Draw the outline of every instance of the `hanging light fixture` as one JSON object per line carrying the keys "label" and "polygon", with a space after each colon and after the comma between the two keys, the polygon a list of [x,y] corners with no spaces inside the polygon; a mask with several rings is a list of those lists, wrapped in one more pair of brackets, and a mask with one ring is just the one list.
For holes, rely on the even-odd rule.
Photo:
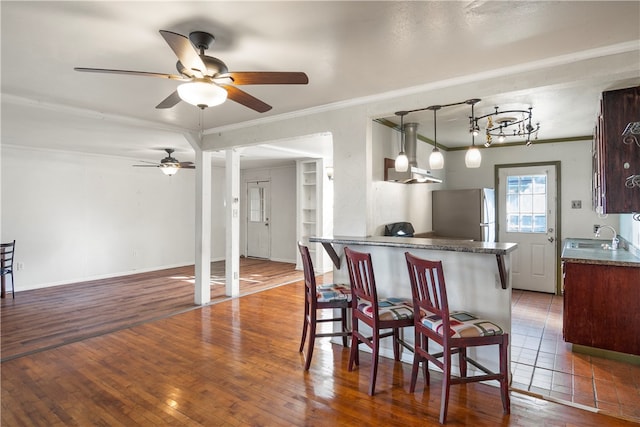
{"label": "hanging light fixture", "polygon": [[472,146],[468,150],[465,156],[465,164],[467,168],[476,168],[480,167],[481,163],[481,154],[477,147],[475,147],[475,140],[477,125],[477,120],[474,114],[474,107],[475,103],[479,102],[479,99],[471,99],[466,101],[466,103],[471,105],[470,127],[470,131],[472,138]]}
{"label": "hanging light fixture", "polygon": [[178,169],[178,167],[174,164],[164,164],[161,166],[161,170],[166,176],[171,176],[177,173]]}
{"label": "hanging light fixture", "polygon": [[431,154],[430,153],[429,162],[430,168],[434,170],[438,169],[442,169],[444,165],[444,160],[443,156],[441,152],[437,146],[437,125],[436,114],[437,110],[443,108],[439,105],[434,105],[427,108],[433,110],[434,116],[434,147]]}
{"label": "hanging light fixture", "polygon": [[227,91],[223,88],[203,78],[196,78],[192,81],[179,85],[177,89],[178,94],[182,100],[188,103],[199,107],[202,109],[222,104],[227,98]]}
{"label": "hanging light fixture", "polygon": [[407,112],[401,111],[395,114],[400,116],[400,139],[401,145],[400,152],[395,160],[395,170],[398,172],[406,172],[409,166],[409,162],[408,158],[405,153],[405,146],[404,129],[403,118],[406,113]]}
{"label": "hanging light fixture", "polygon": [[[532,136],[535,141],[538,136],[538,132],[540,128],[540,123],[532,124],[532,106],[525,110],[514,109],[512,110],[499,110],[499,106],[495,106],[495,111],[474,119],[477,127],[478,121],[487,118],[487,124],[485,132],[486,136],[485,146],[488,147],[492,145],[492,137],[496,137],[499,143],[505,142],[507,137],[515,137],[524,138],[526,147],[532,145]],[[517,115],[520,115],[519,119]]]}

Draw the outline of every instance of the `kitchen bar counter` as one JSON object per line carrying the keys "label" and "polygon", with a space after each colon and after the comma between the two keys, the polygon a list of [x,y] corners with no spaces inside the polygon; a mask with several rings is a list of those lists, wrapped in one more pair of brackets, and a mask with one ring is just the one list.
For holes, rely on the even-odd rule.
{"label": "kitchen bar counter", "polygon": [[[393,296],[401,298],[412,298],[411,289],[405,256],[407,251],[418,257],[442,262],[447,288],[447,295],[451,310],[466,310],[496,322],[509,334],[511,326],[511,253],[517,248],[517,244],[479,242],[451,239],[414,238],[383,236],[361,237],[345,236],[333,236],[329,237],[309,237],[311,243],[321,243],[330,255],[334,263],[333,280],[338,283],[350,283],[344,259],[344,247],[348,246],[357,251],[371,253],[378,294],[380,298]],[[494,348],[479,348],[470,356],[491,369],[498,369],[497,360]],[[383,340],[381,354],[387,357],[393,357],[393,352],[389,343]],[[405,330],[405,340],[413,343],[413,330]],[[413,355],[405,353],[402,359],[410,363]]]}
{"label": "kitchen bar counter", "polygon": [[630,250],[622,248],[616,250],[606,249],[602,249],[602,244],[610,244],[611,240],[591,239],[576,239],[571,238],[565,239],[561,257],[562,261],[585,264],[589,264],[630,267],[640,268],[640,254],[634,247],[629,247]]}
{"label": "kitchen bar counter", "polygon": [[507,289],[508,283],[504,261],[504,255],[508,254],[517,248],[517,243],[480,242],[468,240],[437,238],[427,238],[380,236],[357,237],[345,236],[333,236],[329,237],[311,237],[309,242],[320,242],[328,253],[336,268],[340,269],[340,259],[333,248],[332,244],[349,245],[362,245],[380,247],[389,247],[409,249],[419,249],[460,252],[479,254],[491,254],[496,255],[500,280],[503,289]]}

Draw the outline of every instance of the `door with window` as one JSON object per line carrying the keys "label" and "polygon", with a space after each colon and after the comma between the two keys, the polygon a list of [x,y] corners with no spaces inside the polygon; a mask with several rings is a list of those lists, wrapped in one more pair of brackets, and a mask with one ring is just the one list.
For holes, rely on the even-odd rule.
{"label": "door with window", "polygon": [[499,242],[513,242],[518,244],[518,248],[512,255],[512,288],[549,293],[556,293],[557,250],[556,219],[557,199],[556,164],[545,164],[540,166],[504,167],[499,166],[498,205]]}
{"label": "door with window", "polygon": [[253,182],[247,182],[247,257],[270,258],[271,239],[269,222],[270,212],[270,181],[257,181]]}

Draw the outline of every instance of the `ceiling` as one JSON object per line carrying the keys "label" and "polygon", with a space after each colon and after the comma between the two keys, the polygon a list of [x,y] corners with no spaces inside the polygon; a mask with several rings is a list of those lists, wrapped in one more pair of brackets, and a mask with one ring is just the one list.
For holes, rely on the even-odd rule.
{"label": "ceiling", "polygon": [[[514,2],[492,1],[355,2],[345,1],[255,2],[233,1],[159,2],[67,2],[1,1],[0,6],[1,23],[2,143],[159,161],[166,147],[176,148],[175,157],[182,161],[193,160],[193,150],[182,134],[186,132],[208,131],[265,117],[351,101],[412,92],[413,88],[451,84],[459,79],[474,88],[461,99],[424,99],[424,105],[407,105],[410,109],[480,97],[475,113],[484,115],[497,105],[503,108],[533,108],[534,121],[541,123],[540,140],[588,135],[592,132],[601,91],[640,84],[640,2]],[[159,33],[161,29],[186,35],[195,30],[210,32],[217,38],[206,54],[222,59],[232,71],[304,71],[309,77],[309,85],[242,86],[244,90],[274,107],[263,115],[232,101],[202,111],[184,102],[166,111],[153,108],[176,88],[177,82],[168,79],[76,72],[73,67],[107,68],[176,74],[174,54]],[[311,156],[331,156],[331,149],[311,138],[242,149],[242,167]],[[450,148],[468,145],[468,105],[438,111],[438,142]],[[420,122],[419,132],[432,139],[432,111],[408,115],[404,120]],[[548,74],[556,64],[567,64],[566,75]],[[522,75],[538,83],[523,90]],[[500,78],[498,85],[483,85],[491,76]],[[391,109],[386,117],[398,121]],[[539,84],[547,77],[553,84]]]}

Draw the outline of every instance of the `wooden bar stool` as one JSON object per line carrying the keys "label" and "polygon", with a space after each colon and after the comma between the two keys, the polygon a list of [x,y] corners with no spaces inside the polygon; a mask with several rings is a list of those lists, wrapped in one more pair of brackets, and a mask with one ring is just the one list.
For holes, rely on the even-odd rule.
{"label": "wooden bar stool", "polygon": [[[412,351],[412,347],[400,338],[400,328],[413,326],[413,310],[409,299],[388,297],[379,301],[378,297],[370,254],[353,251],[347,246],[344,250],[351,283],[352,295],[352,342],[349,363],[349,371],[352,371],[354,366],[359,364],[359,344],[364,343],[372,349],[372,365],[369,392],[370,396],[374,396],[379,353],[380,339],[392,335],[393,341],[394,359],[399,362],[401,345]],[[365,336],[359,329],[359,321],[370,327],[372,331],[372,336]],[[385,329],[391,329],[391,331],[381,333]]]}
{"label": "wooden bar stool", "polygon": [[[503,332],[502,328],[493,322],[479,318],[471,313],[460,311],[449,312],[444,275],[441,261],[429,261],[414,256],[407,252],[405,254],[412,290],[414,313],[420,313],[415,316],[415,349],[410,390],[414,393],[420,362],[422,362],[426,385],[429,385],[428,361],[443,370],[443,382],[439,422],[443,425],[446,421],[450,385],[492,380],[499,380],[504,414],[510,413],[509,380],[509,370],[507,360],[507,355],[509,340],[508,334]],[[499,373],[494,373],[467,356],[467,348],[497,344],[499,351]],[[454,377],[451,373],[451,356],[457,353],[459,358],[460,377]],[[467,376],[467,362],[482,371],[484,375]],[[429,339],[442,346],[442,353],[429,353]]]}
{"label": "wooden bar stool", "polygon": [[[314,269],[308,247],[299,242],[298,247],[302,258],[305,286],[305,307],[304,320],[299,352],[303,351],[306,338],[309,330],[309,340],[304,369],[308,370],[311,363],[315,339],[319,337],[329,337],[342,336],[343,344],[346,348],[348,344],[347,337],[351,335],[348,325],[347,311],[351,303],[351,291],[349,285],[341,284],[316,284]],[[316,328],[319,322],[341,322],[341,331],[337,332],[317,333]],[[326,309],[340,309],[342,314],[338,317],[324,318],[317,318],[317,311]]]}

